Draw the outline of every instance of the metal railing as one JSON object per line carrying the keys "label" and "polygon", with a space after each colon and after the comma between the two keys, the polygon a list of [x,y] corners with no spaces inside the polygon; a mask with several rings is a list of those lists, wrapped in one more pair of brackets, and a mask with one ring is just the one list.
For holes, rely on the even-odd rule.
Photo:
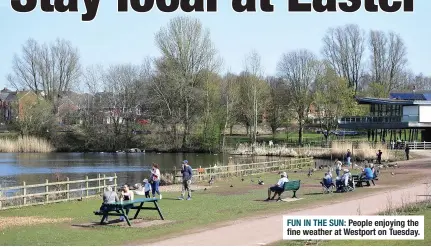
{"label": "metal railing", "polygon": [[396,143],[397,142],[390,143],[388,144],[388,148],[391,149],[405,149],[406,145],[408,145],[411,150],[427,150],[431,149],[431,142],[422,142],[412,141],[414,142],[410,142]]}
{"label": "metal railing", "polygon": [[338,121],[339,124],[356,123],[384,123],[405,122],[418,122],[419,120],[419,115],[405,115],[401,116],[364,116],[346,117],[340,118]]}

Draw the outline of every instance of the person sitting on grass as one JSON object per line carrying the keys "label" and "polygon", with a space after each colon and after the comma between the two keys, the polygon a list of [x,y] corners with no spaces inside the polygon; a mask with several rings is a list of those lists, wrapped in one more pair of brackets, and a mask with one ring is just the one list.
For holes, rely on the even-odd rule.
{"label": "person sitting on grass", "polygon": [[[108,186],[106,191],[103,194],[103,202],[100,208],[100,211],[105,211],[107,210],[107,206],[104,204],[107,204],[114,203],[119,201],[119,198],[116,192],[114,192],[111,186]],[[108,221],[108,217],[105,218],[105,223],[109,222]]]}
{"label": "person sitting on grass", "polygon": [[[280,195],[284,190],[284,183],[289,182],[288,177],[286,172],[283,172],[279,175],[281,175],[281,177],[275,185],[271,186],[268,190],[268,198],[264,201],[274,200],[275,197],[277,193],[281,193],[279,194],[279,198],[280,200]],[[274,194],[272,198],[271,197],[271,192],[274,192]]]}

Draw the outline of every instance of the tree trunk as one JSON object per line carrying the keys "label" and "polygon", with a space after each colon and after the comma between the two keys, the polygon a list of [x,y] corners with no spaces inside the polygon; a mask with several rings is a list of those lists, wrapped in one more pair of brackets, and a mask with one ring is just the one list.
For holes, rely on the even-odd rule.
{"label": "tree trunk", "polygon": [[298,143],[301,147],[303,143],[303,124],[301,119],[299,122],[298,137]]}
{"label": "tree trunk", "polygon": [[[226,135],[225,133],[228,125],[229,119],[229,97],[227,96],[226,110],[226,114],[225,123],[223,130],[222,149],[224,152],[225,148],[225,143]],[[232,133],[232,128],[231,131]]]}
{"label": "tree trunk", "polygon": [[188,139],[189,127],[189,103],[187,97],[185,102],[186,108],[185,112],[184,129],[182,144],[182,148],[186,148]]}

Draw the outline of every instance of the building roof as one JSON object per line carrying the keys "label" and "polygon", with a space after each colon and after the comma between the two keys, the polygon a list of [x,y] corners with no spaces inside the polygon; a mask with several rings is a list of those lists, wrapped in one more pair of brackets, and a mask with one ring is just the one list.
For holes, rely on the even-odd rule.
{"label": "building roof", "polygon": [[408,100],[420,100],[431,101],[431,91],[416,91],[414,92],[396,92],[390,93],[390,97],[393,99]]}
{"label": "building roof", "polygon": [[359,105],[360,104],[387,104],[406,105],[412,105],[414,104],[414,100],[407,100],[395,99],[379,98],[361,97],[357,97],[356,99]]}

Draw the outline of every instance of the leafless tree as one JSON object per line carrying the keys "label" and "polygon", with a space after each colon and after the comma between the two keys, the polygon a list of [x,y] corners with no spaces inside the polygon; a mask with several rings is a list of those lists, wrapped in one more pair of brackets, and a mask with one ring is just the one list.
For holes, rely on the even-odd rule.
{"label": "leafless tree", "polygon": [[[221,63],[216,56],[217,53],[210,38],[209,30],[203,28],[201,22],[197,19],[186,17],[177,17],[172,19],[166,27],[161,29],[156,35],[156,43],[162,54],[163,58],[164,70],[166,79],[176,84],[175,88],[178,89],[174,95],[168,95],[163,92],[165,98],[174,97],[178,97],[181,101],[181,118],[184,128],[182,143],[182,147],[186,147],[187,144],[193,117],[192,112],[197,112],[194,108],[197,104],[196,90],[204,84],[209,72],[216,72]],[[178,109],[169,109],[171,111]]]}
{"label": "leafless tree", "polygon": [[387,33],[387,34],[381,31],[370,31],[370,35],[369,44],[371,52],[371,69],[374,82],[382,85],[386,91],[387,95],[389,92],[402,86],[407,62],[407,52],[405,44],[400,35],[392,32]]}
{"label": "leafless tree", "polygon": [[258,103],[258,91],[259,83],[262,78],[262,72],[261,57],[256,51],[252,51],[251,53],[246,56],[245,63],[245,71],[249,76],[247,77],[248,83],[252,90],[252,99],[253,107],[252,105],[253,119],[253,132],[252,139],[254,145],[256,142],[257,136],[258,114],[259,110]]}
{"label": "leafless tree", "polygon": [[227,73],[224,77],[222,81],[221,90],[221,105],[225,107],[224,118],[224,125],[222,133],[223,133],[222,146],[223,151],[226,145],[226,132],[227,128],[232,126],[235,122],[234,113],[233,109],[235,106],[238,99],[236,96],[235,83],[236,79],[236,75],[231,73]]}
{"label": "leafless tree", "polygon": [[278,128],[282,126],[288,122],[290,106],[289,102],[290,94],[287,86],[284,82],[282,78],[272,77],[267,77],[266,80],[269,86],[269,99],[266,106],[268,116],[269,124],[271,128],[274,137]]}
{"label": "leafless tree", "polygon": [[323,39],[324,44],[322,52],[326,59],[331,65],[338,75],[347,79],[350,87],[353,87],[357,91],[359,87],[360,78],[363,68],[363,57],[365,49],[365,32],[356,25],[350,24],[347,25],[329,29]]}
{"label": "leafless tree", "polygon": [[119,138],[121,135],[125,137],[125,147],[128,147],[131,136],[131,127],[133,122],[135,122],[137,114],[139,114],[140,106],[145,83],[139,66],[128,64],[110,66],[103,75],[104,88],[104,92],[99,95],[99,105],[102,111],[108,113],[108,117],[107,121],[113,126],[114,141],[113,139],[114,148],[117,148],[119,144]]}
{"label": "leafless tree", "polygon": [[64,93],[72,89],[77,82],[81,71],[80,67],[78,50],[72,46],[70,42],[62,39],[58,39],[53,43],[40,45],[37,41],[30,39],[22,46],[22,55],[14,55],[12,73],[8,76],[8,80],[12,86],[20,90],[25,89],[31,90],[38,94],[42,94],[47,99],[51,101],[54,105],[54,110],[56,109],[56,105],[58,98],[62,97]]}
{"label": "leafless tree", "polygon": [[307,50],[299,50],[283,54],[277,66],[277,69],[280,77],[283,78],[291,93],[290,102],[295,113],[295,117],[298,122],[299,127],[298,131],[299,135],[298,141],[302,146],[302,140],[303,128],[305,121],[308,117],[308,115],[314,96],[313,92],[314,86],[318,76],[322,69],[321,64],[313,53]]}

